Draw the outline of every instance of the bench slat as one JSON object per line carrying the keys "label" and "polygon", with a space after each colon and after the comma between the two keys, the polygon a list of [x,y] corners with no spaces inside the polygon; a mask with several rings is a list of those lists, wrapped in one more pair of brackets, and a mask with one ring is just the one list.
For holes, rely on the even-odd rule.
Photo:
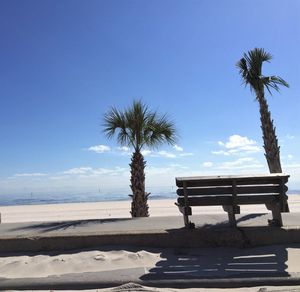
{"label": "bench slat", "polygon": [[[237,194],[268,194],[266,193],[275,194],[279,194],[281,190],[281,186],[277,185],[265,185],[263,186],[242,186],[236,188]],[[187,189],[187,192],[189,196],[215,195],[232,194],[233,192],[233,188],[228,186],[223,186],[225,187],[215,187],[207,188],[209,187],[197,188],[191,188]],[[180,189],[177,189],[177,195],[180,196],[184,196],[184,191],[182,188],[178,188]],[[287,187],[285,185],[283,190],[287,191]]]}
{"label": "bench slat", "polygon": [[[188,198],[189,206],[213,206],[228,205],[232,205],[233,201],[233,197],[231,196],[211,196],[207,197],[190,197]],[[238,205],[249,204],[264,204],[279,201],[280,198],[279,195],[249,195],[245,196],[237,196],[236,199],[236,204]],[[177,201],[180,206],[184,206],[184,200],[181,196],[177,200]]]}
{"label": "bench slat", "polygon": [[258,176],[260,175],[246,176],[216,176],[204,177],[198,176],[200,177],[176,177],[176,187],[183,187],[183,181],[187,182],[186,183],[187,187],[216,186],[231,186],[233,180],[236,180],[237,186],[241,185],[264,184],[262,185],[271,184],[280,184],[281,180],[285,183],[288,181],[289,175],[283,174],[269,174],[265,175]]}

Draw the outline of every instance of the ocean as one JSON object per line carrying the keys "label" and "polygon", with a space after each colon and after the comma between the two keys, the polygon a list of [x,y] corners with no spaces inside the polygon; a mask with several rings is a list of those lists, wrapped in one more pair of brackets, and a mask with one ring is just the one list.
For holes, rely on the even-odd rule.
{"label": "ocean", "polygon": [[[121,201],[132,200],[126,193],[109,193],[105,194],[89,193],[58,193],[54,194],[40,193],[31,193],[29,194],[23,194],[5,195],[7,194],[0,195],[0,206],[26,205],[54,204],[67,203],[93,202],[116,201]],[[149,199],[156,199],[154,200],[163,199],[176,199],[176,191],[168,192],[159,192],[150,194]]]}

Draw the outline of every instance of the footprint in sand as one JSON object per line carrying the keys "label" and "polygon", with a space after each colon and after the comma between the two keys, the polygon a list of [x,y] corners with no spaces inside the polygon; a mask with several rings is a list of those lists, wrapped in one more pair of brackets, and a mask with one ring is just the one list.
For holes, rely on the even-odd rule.
{"label": "footprint in sand", "polygon": [[103,254],[99,254],[95,256],[94,259],[94,260],[101,261],[106,261],[106,256]]}

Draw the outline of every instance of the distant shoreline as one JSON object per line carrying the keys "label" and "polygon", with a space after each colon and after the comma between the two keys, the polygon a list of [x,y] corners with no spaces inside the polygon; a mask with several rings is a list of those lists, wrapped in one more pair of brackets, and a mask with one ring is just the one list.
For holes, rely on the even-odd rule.
{"label": "distant shoreline", "polygon": [[[25,194],[27,195],[0,195],[0,207],[5,206],[42,205],[55,204],[78,203],[86,203],[109,202],[131,201],[129,195],[119,194],[95,194],[97,195],[89,194],[61,194],[49,195],[45,194],[31,195]],[[171,199],[176,198],[176,192],[161,192],[163,193],[151,194],[149,197],[150,200],[156,200]]]}
{"label": "distant shoreline", "polygon": [[[95,195],[91,194],[86,194],[82,193],[80,194],[58,194],[52,195],[42,194],[30,196],[31,195],[0,195],[0,207],[17,206],[25,206],[46,205],[50,205],[54,204],[57,205],[61,204],[84,203],[93,203],[116,202],[130,202],[131,200],[128,195],[120,194]],[[164,192],[152,194],[149,196],[149,200],[157,200],[176,199],[176,192]],[[292,196],[300,194],[300,190],[292,190],[288,191],[288,195],[292,195]]]}

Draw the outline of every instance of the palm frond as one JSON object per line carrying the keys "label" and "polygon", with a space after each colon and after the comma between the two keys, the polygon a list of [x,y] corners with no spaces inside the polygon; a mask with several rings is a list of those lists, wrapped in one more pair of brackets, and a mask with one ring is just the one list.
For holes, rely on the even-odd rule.
{"label": "palm frond", "polygon": [[145,142],[146,145],[151,148],[155,148],[164,143],[171,144],[171,145],[175,143],[176,141],[176,131],[173,122],[169,120],[167,116],[165,115],[164,115],[160,117],[157,117],[149,123],[148,128],[152,130],[148,132],[150,133],[149,134]]}
{"label": "palm frond", "polygon": [[120,111],[114,107],[113,106],[109,112],[105,114],[104,119],[104,129],[103,131],[108,138],[111,139],[116,133],[118,130],[117,139],[119,144],[121,145],[128,146],[130,143],[130,138],[129,134],[127,130],[127,123],[126,118],[123,112]]}
{"label": "palm frond", "polygon": [[240,75],[242,76],[243,81],[247,86],[248,82],[248,73],[249,75],[247,63],[245,58],[241,58],[237,64],[236,65],[236,66],[239,70]]}
{"label": "palm frond", "polygon": [[119,128],[123,128],[125,127],[124,114],[114,107],[113,106],[109,112],[105,114],[104,119],[104,133],[108,136],[106,137],[110,138],[114,135],[116,130]]}
{"label": "palm frond", "polygon": [[255,91],[256,95],[263,94],[264,88],[265,87],[271,95],[272,94],[271,89],[276,89],[274,90],[279,91],[279,84],[284,86],[289,87],[288,83],[280,77],[276,76],[267,77],[262,75],[262,68],[263,62],[268,62],[272,59],[272,55],[264,50],[263,48],[255,48],[243,54],[243,57],[237,64],[238,69],[243,81],[246,86],[249,85],[251,90]]}

